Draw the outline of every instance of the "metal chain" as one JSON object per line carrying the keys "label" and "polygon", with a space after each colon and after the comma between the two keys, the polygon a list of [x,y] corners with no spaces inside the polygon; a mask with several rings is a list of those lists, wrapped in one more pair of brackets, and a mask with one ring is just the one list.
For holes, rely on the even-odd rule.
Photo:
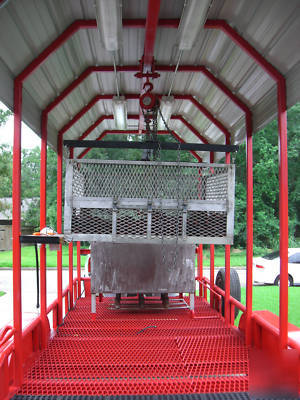
{"label": "metal chain", "polygon": [[[157,118],[159,113],[165,126],[167,131],[172,134],[170,129],[167,124],[164,118],[160,109],[159,104],[152,109],[147,112],[143,111],[146,129],[146,136],[145,140],[151,140],[158,143],[158,149],[152,153],[152,157],[158,161],[162,166],[162,150],[160,141],[158,140],[157,131]],[[177,177],[176,181],[177,187],[177,191],[176,189],[177,196],[176,235],[176,239],[174,252],[172,255],[173,260],[170,267],[171,269],[174,268],[177,262],[178,252],[179,228],[180,215],[182,215],[182,222],[183,220],[183,214],[180,209],[181,191],[180,185],[182,184],[182,170],[180,166],[181,156],[181,144],[178,140],[177,161]],[[163,218],[164,214],[162,201],[164,196],[164,191],[162,179],[159,179],[158,201],[160,205],[160,229],[161,239],[162,261],[162,266],[165,266],[166,257],[164,235],[164,222]],[[147,159],[150,158],[149,152],[147,155]],[[161,168],[161,177],[163,172]],[[152,128],[151,125],[151,120],[152,122]]]}
{"label": "metal chain", "polygon": [[[156,106],[150,110],[146,111],[143,108],[142,110],[144,118],[146,130],[145,141],[149,141],[150,140],[154,142],[158,142],[157,133],[157,114],[159,107],[158,105]],[[147,158],[149,161],[151,157],[150,155],[152,152],[152,159],[155,160],[157,155],[157,150],[147,150]],[[151,121],[152,123],[152,128],[151,125]]]}
{"label": "metal chain", "polygon": [[[177,183],[177,209],[176,236],[176,240],[175,249],[173,254],[173,258],[172,267],[174,268],[177,262],[178,252],[179,227],[179,224],[180,214],[182,215],[182,223],[183,221],[183,213],[180,213],[180,200],[181,195],[180,186],[182,183],[182,168],[180,167],[181,153],[181,145],[180,141],[178,141],[179,145],[178,144],[177,157],[177,170],[178,170],[176,183]],[[158,112],[169,134],[172,134],[170,129],[167,124],[159,107]],[[163,256],[163,261],[164,259],[164,254]]]}

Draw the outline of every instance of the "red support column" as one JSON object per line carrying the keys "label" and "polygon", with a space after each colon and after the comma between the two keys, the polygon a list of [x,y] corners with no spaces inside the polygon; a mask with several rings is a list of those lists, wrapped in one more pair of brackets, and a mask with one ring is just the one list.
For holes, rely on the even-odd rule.
{"label": "red support column", "polygon": [[70,299],[69,306],[71,310],[73,307],[73,242],[70,242],[68,248],[69,246],[69,281]]}
{"label": "red support column", "polygon": [[280,229],[280,307],[279,311],[280,327],[280,344],[282,349],[287,349],[288,331],[288,167],[287,144],[287,123],[286,100],[286,89],[285,80],[283,77],[278,82],[278,116],[279,138],[279,207]]}
{"label": "red support column", "polygon": [[[225,245],[225,297],[224,301],[225,305],[224,307],[225,315],[225,321],[230,324],[230,304],[229,300],[230,294],[230,245]],[[230,153],[226,153],[226,164],[230,164]]]}
{"label": "red support column", "polygon": [[[63,155],[62,136],[60,135],[58,136],[57,151],[57,231],[60,235],[62,232],[62,177],[63,159]],[[58,322],[59,326],[62,322],[63,318],[62,289],[62,244],[60,244],[59,249],[57,253],[57,282],[58,304]]]}
{"label": "red support column", "polygon": [[[213,290],[214,288],[214,246],[212,243],[210,246],[210,286]],[[212,292],[210,292],[210,304],[212,308],[214,304],[214,297]]]}
{"label": "red support column", "polygon": [[80,246],[80,241],[77,241],[77,281],[78,286],[77,287],[77,297],[80,298],[81,296],[81,263]]}
{"label": "red support column", "polygon": [[[197,248],[197,278],[201,280],[202,280],[203,276],[203,245],[201,244],[199,244]],[[202,285],[200,283],[199,285],[199,296],[202,297],[203,295]]]}
{"label": "red support column", "polygon": [[15,377],[16,385],[21,385],[23,377],[22,337],[22,300],[21,277],[21,251],[20,240],[21,218],[21,130],[22,108],[22,82],[15,80],[14,87],[14,135],[13,158],[13,175],[12,179],[13,191],[12,195],[13,209],[13,221],[12,225],[13,235],[13,314],[15,334],[14,333],[15,373]]}
{"label": "red support column", "polygon": [[[47,119],[44,114],[42,114],[41,133],[41,143],[40,166],[40,230],[46,227],[46,183],[47,161]],[[42,326],[42,347],[45,348],[47,344],[48,338],[48,331],[47,308],[47,294],[46,271],[46,245],[42,244],[40,250],[40,300],[41,306],[40,311]]]}
{"label": "red support column", "polygon": [[[210,286],[213,290],[214,288],[214,254],[215,248],[213,244],[211,245],[210,246]],[[210,292],[210,304],[212,308],[214,305],[214,296],[212,292]],[[210,152],[210,163],[213,163],[214,161],[214,152]]]}
{"label": "red support column", "polygon": [[[279,314],[280,346],[283,350],[287,348],[288,332],[288,170],[287,147],[287,124],[286,101],[286,86],[285,77],[271,64],[249,43],[241,36],[224,20],[207,20],[204,28],[213,29],[220,29],[235,43],[253,59],[277,84],[278,123],[279,133],[279,203],[280,247],[280,307]],[[253,240],[249,239],[253,247]],[[248,257],[246,262],[250,262],[250,255],[248,261]],[[250,145],[252,151],[252,141]],[[252,298],[252,288],[251,290],[251,300]],[[251,267],[251,275],[252,273],[252,265]]]}
{"label": "red support column", "polygon": [[253,299],[253,154],[252,131],[252,122],[250,117],[246,115],[246,127],[247,131],[246,148],[246,158],[247,162],[246,166],[247,176],[247,209],[246,213],[247,223],[247,237],[246,260],[247,275],[246,276],[246,343],[250,346],[252,337],[251,326],[252,307]]}
{"label": "red support column", "polygon": [[[70,298],[70,302],[69,304],[71,310],[73,307],[73,303],[74,295],[73,290],[74,292],[73,281],[73,242],[70,242],[68,247],[69,251],[69,282]],[[71,149],[70,154],[70,159],[73,158],[73,149]]]}

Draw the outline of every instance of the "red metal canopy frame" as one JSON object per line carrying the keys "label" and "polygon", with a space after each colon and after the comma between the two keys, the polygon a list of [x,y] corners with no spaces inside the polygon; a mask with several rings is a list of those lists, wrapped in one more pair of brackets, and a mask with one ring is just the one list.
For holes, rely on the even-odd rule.
{"label": "red metal canopy frame", "polygon": [[[75,33],[81,29],[95,29],[97,25],[95,20],[79,20],[72,24],[15,78],[14,89],[14,137],[13,170],[13,258],[14,324],[13,328],[15,361],[14,366],[15,371],[13,385],[17,386],[22,383],[23,369],[23,351],[21,289],[21,250],[20,246],[21,162],[21,131],[22,109],[22,90],[24,81],[54,52],[61,46]],[[280,348],[285,349],[288,343],[288,276],[287,264],[288,232],[287,149],[286,94],[285,78],[225,21],[213,20],[208,20],[204,26],[208,29],[220,29],[227,35],[243,50],[262,67],[277,84],[277,92],[280,157],[279,162],[280,210],[280,253],[281,261],[280,282]],[[252,138],[252,114],[248,107],[235,95],[225,85],[203,66],[179,66],[178,71],[186,72],[195,71],[203,73],[210,80],[244,112],[246,117],[247,147],[247,288],[246,311],[246,338],[249,345],[251,342],[252,290],[253,213]],[[110,71],[112,67],[90,67],[85,71],[49,105],[42,113],[41,129],[42,133],[41,137],[40,224],[41,228],[46,225],[46,171],[47,149],[47,120],[49,112],[90,74],[102,70]],[[41,321],[42,329],[42,347],[46,346],[47,342],[47,325],[48,327],[46,300],[46,260],[45,245],[41,247],[41,314],[35,325]],[[66,294],[62,292],[61,281],[61,249],[58,253],[58,299],[57,303],[58,317],[57,322],[61,321],[60,316],[62,312],[62,299]],[[225,303],[229,305],[229,270],[228,266],[229,258],[229,247],[226,247],[226,276]],[[123,20],[123,26],[129,28],[143,28],[146,24],[146,20]],[[158,26],[172,28],[178,28],[179,20],[158,20]],[[62,177],[62,151],[58,147],[58,177]],[[58,196],[58,228],[61,233],[61,197]],[[157,66],[156,71],[174,71],[176,67],[170,66]],[[132,71],[136,66],[117,67],[117,71]],[[61,192],[61,179],[58,179],[58,192]],[[219,122],[207,117],[218,126]],[[197,106],[204,114],[209,112],[201,109]],[[70,268],[73,260],[70,255]],[[198,257],[201,258],[201,246]],[[149,61],[150,50],[147,56]],[[195,104],[193,99],[188,99]]]}

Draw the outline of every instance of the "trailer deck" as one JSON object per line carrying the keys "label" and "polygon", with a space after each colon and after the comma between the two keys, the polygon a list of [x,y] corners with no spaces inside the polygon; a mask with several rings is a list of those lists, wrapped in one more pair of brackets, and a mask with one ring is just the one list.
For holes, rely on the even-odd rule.
{"label": "trailer deck", "polygon": [[75,307],[66,317],[57,334],[27,372],[19,394],[30,395],[140,395],[230,392],[244,392],[248,390],[248,351],[243,339],[235,329],[227,326],[218,312],[212,309],[205,300],[197,298],[196,305],[196,319],[191,318],[189,310],[167,310],[163,311],[147,310],[135,311],[111,310],[112,298],[104,298],[103,302],[97,302],[97,320],[91,321],[90,313],[90,297],[78,299]]}
{"label": "trailer deck", "polygon": [[[300,337],[297,327],[290,326],[288,315],[288,181],[287,110],[300,100],[300,68],[299,43],[300,9],[298,0],[285,1],[179,0],[118,1],[34,1],[0,0],[0,100],[14,112],[13,183],[13,324],[0,329],[0,400],[8,400],[18,392],[19,399],[33,400],[43,396],[107,396],[148,396],[160,394],[173,399],[214,398],[215,392],[222,398],[247,398],[249,348],[262,350],[262,360],[268,360],[271,354],[278,369],[274,385],[286,391],[290,371],[296,374],[293,391],[300,394]],[[246,142],[245,220],[246,254],[246,297],[244,305],[231,296],[230,251],[234,223],[228,224],[224,214],[229,204],[227,199],[217,197],[218,204],[203,204],[204,196],[195,196],[189,204],[183,204],[179,191],[180,181],[168,180],[164,188],[176,188],[175,196],[119,196],[120,179],[109,173],[113,183],[104,188],[112,190],[111,203],[97,211],[100,195],[82,197],[81,189],[76,208],[70,206],[64,220],[69,225],[74,212],[74,229],[63,230],[63,195],[63,159],[83,159],[91,148],[112,146],[104,140],[110,135],[130,135],[126,143],[119,141],[114,147],[129,148],[134,142],[141,146],[139,135],[145,135],[146,151],[133,159],[151,160],[151,149],[161,148],[163,142],[178,152],[187,148],[196,160],[195,170],[203,163],[211,167],[225,157],[226,166],[235,161],[228,151],[234,146]],[[136,226],[135,234],[162,242],[172,233],[173,238],[197,244],[198,271],[197,279],[205,297],[197,300],[195,318],[189,310],[167,310],[147,311],[111,310],[109,298],[97,304],[96,319],[90,317],[90,297],[76,299],[81,295],[81,254],[80,241],[108,240],[114,242],[131,233]],[[24,329],[22,318],[21,244],[23,240],[21,220],[22,144],[22,121],[28,124],[41,138],[39,230],[41,234],[50,222],[48,184],[47,153],[50,146],[57,152],[56,238],[57,244],[57,299],[49,306],[47,299],[47,273],[46,241],[30,237],[31,243],[40,243],[40,315]],[[253,225],[255,197],[253,173],[253,135],[277,116],[278,123],[279,202],[278,206],[280,241],[280,311],[278,317],[267,311],[253,311]],[[225,243],[225,276],[222,289],[215,284],[214,247]],[[62,236],[69,233],[69,284],[62,290]],[[210,280],[203,277],[203,244],[210,244]],[[138,180],[127,174],[125,185],[139,189],[149,178]],[[157,203],[163,220],[163,205],[167,212],[163,229],[157,229]],[[233,327],[235,306],[244,313],[238,330]],[[77,246],[77,278],[73,277],[73,245]],[[202,171],[194,185],[197,190],[205,186]],[[216,310],[215,298],[219,306],[224,301],[225,321]],[[49,340],[49,313],[53,319],[53,337]],[[177,229],[171,221],[175,199]],[[208,289],[213,298],[210,305],[204,300]],[[181,236],[179,226],[181,205],[183,214]],[[206,212],[204,219],[192,213]],[[168,136],[168,141],[159,140],[160,135]],[[129,203],[136,197],[135,208]]]}

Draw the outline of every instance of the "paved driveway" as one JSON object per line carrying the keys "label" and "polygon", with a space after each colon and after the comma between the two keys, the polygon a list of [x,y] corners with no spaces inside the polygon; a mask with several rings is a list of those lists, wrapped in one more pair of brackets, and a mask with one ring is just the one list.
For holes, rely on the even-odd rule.
{"label": "paved driveway", "polygon": [[[31,269],[29,270],[22,270],[22,299],[23,321],[24,326],[28,324],[35,316],[39,314],[39,311],[36,307],[36,271]],[[0,291],[6,292],[6,295],[0,297],[0,328],[7,324],[12,324],[13,312],[13,285],[12,270],[6,270],[0,269]],[[47,305],[51,304],[57,296],[57,287],[56,270],[47,270]],[[63,287],[66,287],[68,282],[68,271],[63,269]],[[75,270],[74,275],[75,277]]]}
{"label": "paved driveway", "polygon": [[[23,321],[24,326],[28,324],[33,318],[39,314],[39,311],[36,307],[36,274],[35,270],[24,269],[22,272],[22,299]],[[0,291],[6,292],[6,295],[0,297],[0,328],[8,324],[12,324],[13,312],[13,298],[12,294],[13,288],[12,275],[12,271],[0,269]],[[47,270],[47,304],[49,305],[57,296],[57,277],[56,270]],[[246,270],[237,269],[242,286],[245,286],[246,278]],[[67,286],[68,282],[68,270],[63,270],[63,288]],[[204,268],[204,276],[209,277],[209,269]],[[215,268],[215,275],[217,274],[218,268]],[[74,276],[75,278],[76,271],[74,267]]]}

